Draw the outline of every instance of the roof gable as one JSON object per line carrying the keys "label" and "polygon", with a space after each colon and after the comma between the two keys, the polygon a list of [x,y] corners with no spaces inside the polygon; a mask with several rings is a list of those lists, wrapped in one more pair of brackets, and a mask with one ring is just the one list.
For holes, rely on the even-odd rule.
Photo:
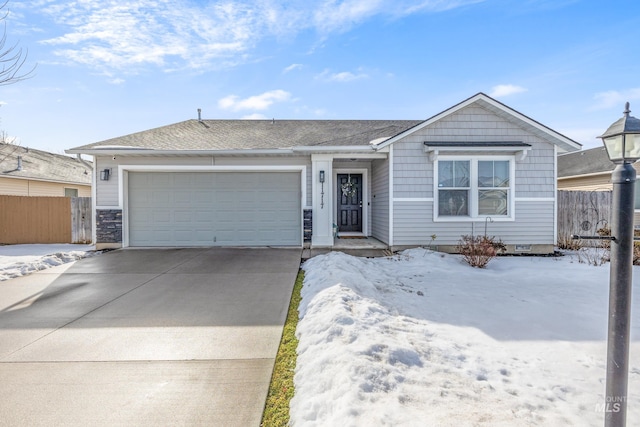
{"label": "roof gable", "polygon": [[573,151],[581,149],[581,144],[549,128],[483,93],[479,93],[435,115],[412,128],[405,131],[381,143],[377,148],[383,148],[411,134],[437,122],[471,105],[475,104],[487,110],[508,121],[516,124],[534,134],[557,145],[561,151]]}

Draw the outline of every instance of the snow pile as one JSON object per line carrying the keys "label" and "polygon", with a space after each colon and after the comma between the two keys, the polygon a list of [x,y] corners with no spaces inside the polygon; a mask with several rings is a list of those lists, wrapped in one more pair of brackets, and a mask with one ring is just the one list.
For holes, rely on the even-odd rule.
{"label": "snow pile", "polygon": [[[291,402],[291,425],[343,426],[476,426],[602,426],[605,407],[606,335],[609,268],[579,264],[575,258],[503,257],[495,260],[484,270],[470,268],[457,256],[415,249],[391,258],[366,259],[335,253],[315,257],[304,264],[305,278],[300,309],[298,360],[295,376],[296,393]],[[640,419],[640,344],[632,342],[630,363],[628,420]],[[640,317],[635,309],[632,322],[632,339],[640,338]]]}
{"label": "snow pile", "polygon": [[38,271],[75,261],[95,254],[93,246],[85,245],[61,244],[54,245],[40,244],[26,244],[24,245],[14,245],[0,246],[0,281],[22,276]]}

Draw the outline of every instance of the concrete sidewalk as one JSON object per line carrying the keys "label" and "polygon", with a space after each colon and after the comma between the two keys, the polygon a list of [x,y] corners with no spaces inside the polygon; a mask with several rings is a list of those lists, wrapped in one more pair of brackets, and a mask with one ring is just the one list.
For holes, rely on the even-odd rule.
{"label": "concrete sidewalk", "polygon": [[0,376],[4,385],[0,389],[0,425],[169,425],[258,426],[291,294],[300,261],[301,249],[204,249],[135,249],[119,250],[2,283],[0,287]]}

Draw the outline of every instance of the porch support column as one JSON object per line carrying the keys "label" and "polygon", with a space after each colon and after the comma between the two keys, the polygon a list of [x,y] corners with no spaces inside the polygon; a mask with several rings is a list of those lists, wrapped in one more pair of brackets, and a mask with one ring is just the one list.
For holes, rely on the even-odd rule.
{"label": "porch support column", "polygon": [[[312,154],[312,161],[313,226],[312,239],[312,247],[329,247],[333,246],[333,197],[334,199],[332,172],[333,156],[326,154]],[[321,171],[324,171],[324,183],[320,182]]]}

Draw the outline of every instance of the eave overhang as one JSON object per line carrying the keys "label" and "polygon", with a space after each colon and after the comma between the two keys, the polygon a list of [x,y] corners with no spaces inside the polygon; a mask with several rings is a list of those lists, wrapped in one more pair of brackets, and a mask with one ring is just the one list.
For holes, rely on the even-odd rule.
{"label": "eave overhang", "polygon": [[440,154],[484,153],[516,155],[516,159],[520,161],[524,160],[528,152],[532,148],[530,144],[516,141],[496,142],[450,142],[424,141],[424,152],[429,154],[429,161],[436,161]]}
{"label": "eave overhang", "polygon": [[[378,150],[371,146],[297,146],[292,148],[270,149],[249,149],[227,150],[161,150],[144,148],[122,147],[100,147],[78,150],[78,148],[64,151],[69,154],[82,154],[96,156],[243,156],[266,155],[291,155],[302,154],[306,155],[319,153],[326,154],[332,153],[341,154],[352,154],[356,155],[369,154],[375,154]],[[388,150],[381,150],[382,153]]]}

